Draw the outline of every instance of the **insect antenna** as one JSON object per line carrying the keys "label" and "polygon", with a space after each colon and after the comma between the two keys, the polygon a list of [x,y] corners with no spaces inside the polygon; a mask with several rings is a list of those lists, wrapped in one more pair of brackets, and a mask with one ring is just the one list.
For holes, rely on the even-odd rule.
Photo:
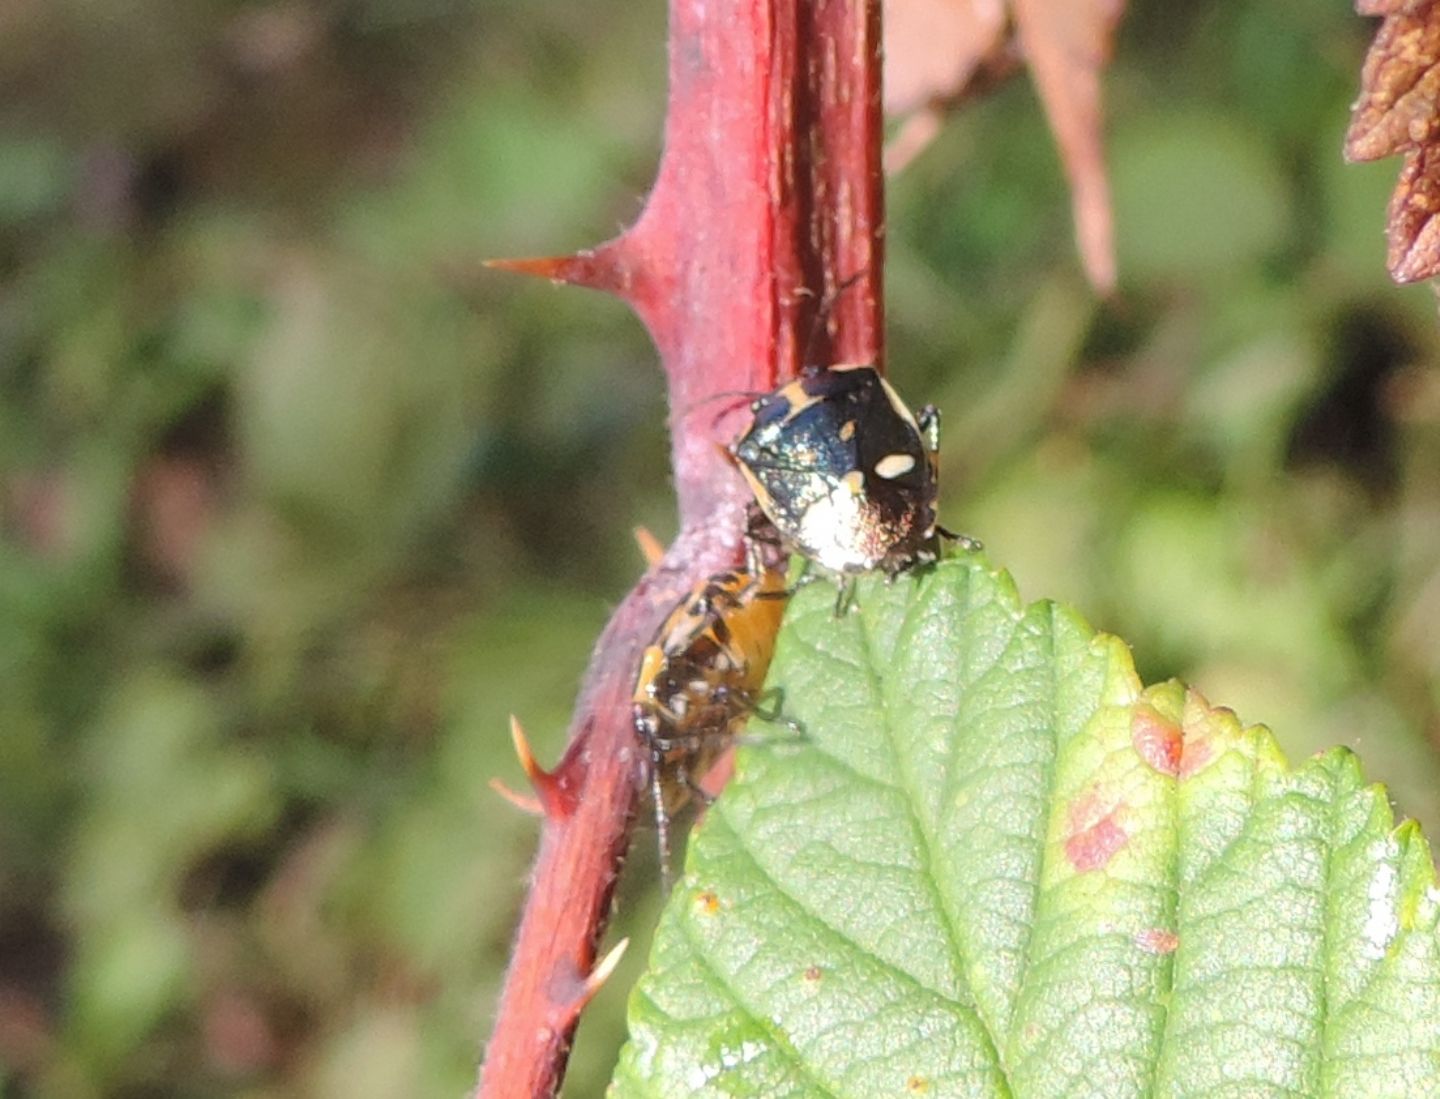
{"label": "insect antenna", "polygon": [[[811,327],[801,360],[801,373],[814,372],[825,369],[825,365],[813,362],[813,357],[817,341],[840,297],[869,271],[868,264],[841,281],[833,291],[823,297],[811,322]],[[730,399],[753,401],[765,395],[764,391],[729,390],[716,392],[692,402],[680,412],[683,417],[698,408],[716,401]],[[717,413],[712,422],[712,427],[735,407],[730,406]],[[799,291],[800,296],[815,296],[807,287]]]}
{"label": "insect antenna", "polygon": [[[834,290],[822,297],[811,323],[811,329],[801,359],[801,373],[808,373],[826,369],[825,364],[816,363],[814,356],[818,337],[828,323],[829,318],[842,295],[865,275],[870,268],[866,265],[841,281]],[[813,292],[804,287],[800,292],[802,296],[813,296]]]}
{"label": "insect antenna", "polygon": [[[737,402],[744,402],[753,401],[765,395],[762,391],[746,391],[733,390],[717,392],[696,400],[687,405],[681,412],[682,417],[703,406],[720,400],[731,399]],[[734,410],[737,404],[732,404],[717,412],[710,424],[712,431],[722,418]]]}

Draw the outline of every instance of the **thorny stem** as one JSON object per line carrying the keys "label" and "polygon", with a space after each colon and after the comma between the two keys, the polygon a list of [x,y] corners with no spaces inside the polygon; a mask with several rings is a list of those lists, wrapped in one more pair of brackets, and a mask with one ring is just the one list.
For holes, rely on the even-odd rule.
{"label": "thorny stem", "polygon": [[[740,561],[747,492],[722,452],[743,424],[745,401],[715,400],[722,393],[767,391],[797,372],[808,346],[825,362],[882,362],[882,226],[880,0],[670,0],[669,95],[664,154],[654,189],[638,222],[614,241],[575,256],[501,264],[618,294],[634,307],[652,334],[668,376],[675,476],[681,528],[677,541],[622,602],[596,645],[571,724],[569,748],[553,773],[532,776],[545,811],[541,843],[476,1096],[491,1099],[553,1096],[558,1091],[578,1015],[594,989],[590,976],[644,785],[645,762],[631,726],[630,701],[640,653],[673,603],[701,576]],[[834,302],[818,340],[810,339],[820,301],[851,277],[855,282]]]}

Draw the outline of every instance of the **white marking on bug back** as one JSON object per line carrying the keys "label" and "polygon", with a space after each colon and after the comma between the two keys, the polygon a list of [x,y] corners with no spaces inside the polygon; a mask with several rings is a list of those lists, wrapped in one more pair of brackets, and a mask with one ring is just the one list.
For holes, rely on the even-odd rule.
{"label": "white marking on bug back", "polygon": [[892,453],[882,458],[874,467],[875,473],[882,478],[888,480],[893,480],[910,472],[915,468],[916,462],[913,456],[901,453]]}
{"label": "white marking on bug back", "polygon": [[855,531],[863,529],[862,514],[864,506],[863,475],[858,471],[852,471],[840,480],[841,489],[831,489],[809,506],[800,518],[798,540],[822,567],[836,572],[873,567],[875,563],[864,547],[856,544]]}

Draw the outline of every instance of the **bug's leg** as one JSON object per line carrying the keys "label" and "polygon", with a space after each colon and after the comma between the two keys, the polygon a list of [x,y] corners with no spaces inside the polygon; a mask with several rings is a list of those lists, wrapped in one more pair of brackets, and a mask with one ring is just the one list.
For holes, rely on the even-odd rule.
{"label": "bug's leg", "polygon": [[782,544],[779,532],[758,504],[752,501],[746,507],[746,517],[745,538],[752,543],[776,547]]}
{"label": "bug's leg", "polygon": [[723,605],[724,609],[735,609],[741,607],[741,601],[734,592],[726,588],[717,588],[712,594],[709,602],[712,612]]}
{"label": "bug's leg", "polygon": [[752,502],[747,508],[747,515],[744,536],[744,545],[747,571],[755,576],[763,569],[762,547],[775,551],[772,555],[778,557],[780,546],[779,534],[758,506]]}
{"label": "bug's leg", "polygon": [[916,421],[926,445],[931,454],[938,454],[939,448],[940,413],[935,405],[925,405],[919,411]]}
{"label": "bug's leg", "polygon": [[713,584],[709,584],[690,602],[689,613],[701,618],[707,618],[714,614],[716,593],[716,589]]}
{"label": "bug's leg", "polygon": [[[782,560],[785,543],[782,536],[758,503],[752,501],[747,505],[744,538],[747,570],[756,574],[768,561],[773,568]],[[769,550],[768,554],[762,554],[762,550]]]}
{"label": "bug's leg", "polygon": [[983,549],[983,544],[978,540],[967,535],[959,534],[937,524],[935,528],[937,534],[948,540],[955,542],[965,551],[977,551]]}
{"label": "bug's leg", "polygon": [[782,719],[781,712],[781,702],[783,698],[783,690],[775,686],[747,700],[750,711],[753,715],[769,723],[780,723]]}
{"label": "bug's leg", "polygon": [[837,596],[834,611],[834,617],[838,619],[842,618],[856,606],[855,599],[857,583],[855,577],[846,575],[839,578]]}
{"label": "bug's leg", "polygon": [[652,753],[651,766],[651,792],[653,797],[658,849],[663,894],[668,896],[673,887],[674,877],[671,865],[671,858],[669,834],[669,818],[665,809],[661,778],[661,761],[658,753]]}
{"label": "bug's leg", "polygon": [[663,736],[658,734],[652,738],[652,748],[658,758],[678,750],[687,753],[694,752],[699,745],[699,738],[693,734],[684,734],[676,736]]}
{"label": "bug's leg", "polygon": [[[796,721],[786,716],[783,711],[783,688],[776,687],[767,689],[758,695],[746,694],[742,700],[749,714],[769,723],[783,726],[798,738],[805,738],[803,727]],[[773,738],[762,734],[751,734],[745,731],[732,738],[737,746],[754,746],[774,743]]]}
{"label": "bug's leg", "polygon": [[796,579],[797,586],[810,583],[814,579],[818,578],[818,574],[814,573],[811,560],[805,557],[802,562],[798,575]]}
{"label": "bug's leg", "polygon": [[915,424],[920,430],[920,438],[924,438],[924,447],[932,454],[940,454],[940,410],[934,405],[926,405],[914,419]]}
{"label": "bug's leg", "polygon": [[683,781],[687,788],[700,804],[707,808],[714,803],[715,797],[686,771],[683,776]]}
{"label": "bug's leg", "polygon": [[813,563],[810,559],[806,558],[801,561],[800,569],[793,586],[792,591],[796,591],[820,579],[820,574],[811,567]]}
{"label": "bug's leg", "polygon": [[767,689],[751,701],[751,713],[769,723],[782,725],[798,737],[804,737],[805,733],[802,725],[784,713],[783,703],[784,695],[783,688],[776,686]]}

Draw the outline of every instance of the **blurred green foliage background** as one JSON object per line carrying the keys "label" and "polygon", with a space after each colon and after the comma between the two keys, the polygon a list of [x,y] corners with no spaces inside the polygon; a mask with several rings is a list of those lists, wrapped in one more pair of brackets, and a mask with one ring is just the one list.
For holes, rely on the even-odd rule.
{"label": "blurred green foliage background", "polygon": [[[481,271],[483,256],[551,253],[599,242],[636,216],[654,164],[664,107],[664,9],[659,0],[579,6],[553,0],[10,1],[0,7],[0,1096],[455,1096],[473,1079],[537,830],[485,788],[495,774],[517,783],[504,717],[519,712],[544,759],[556,757],[577,678],[606,613],[640,571],[630,526],[672,531],[661,378],[642,328],[616,301]],[[1078,278],[1063,179],[1034,94],[1022,79],[964,111],[890,189],[890,372],[903,392],[945,411],[945,522],[981,537],[1030,598],[1060,597],[1131,642],[1147,678],[1181,675],[1249,720],[1269,722],[1295,757],[1338,741],[1356,746],[1405,812],[1440,827],[1440,397],[1435,299],[1427,288],[1394,289],[1383,274],[1383,210],[1398,164],[1345,167],[1339,146],[1370,26],[1330,0],[1175,4],[1133,3],[1107,83],[1122,291],[1101,305]],[[643,832],[621,896],[620,930],[640,939],[583,1026],[566,1094],[599,1095],[623,1031],[623,1002],[657,909],[653,857]]]}

